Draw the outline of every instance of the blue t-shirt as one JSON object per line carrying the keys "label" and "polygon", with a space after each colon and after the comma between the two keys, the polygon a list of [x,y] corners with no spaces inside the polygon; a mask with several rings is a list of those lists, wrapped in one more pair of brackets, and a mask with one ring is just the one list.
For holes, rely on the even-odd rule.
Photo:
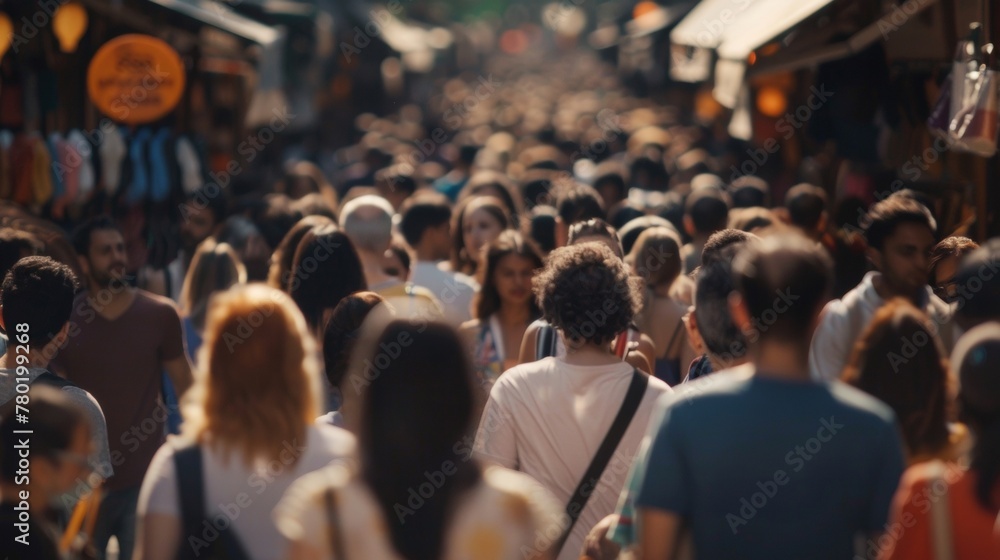
{"label": "blue t-shirt", "polygon": [[753,377],[705,385],[701,391],[683,393],[668,403],[653,442],[636,501],[637,507],[654,508],[679,514],[691,527],[694,548],[699,559],[849,559],[853,556],[855,535],[882,531],[904,466],[902,445],[891,409],[868,395],[840,383],[824,384]]}

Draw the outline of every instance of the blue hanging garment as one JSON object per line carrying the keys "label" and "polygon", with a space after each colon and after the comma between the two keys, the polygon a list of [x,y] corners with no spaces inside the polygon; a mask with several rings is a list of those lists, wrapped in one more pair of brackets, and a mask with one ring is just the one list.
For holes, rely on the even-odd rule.
{"label": "blue hanging garment", "polygon": [[146,146],[152,134],[150,128],[142,128],[135,135],[128,148],[132,170],[131,179],[126,191],[126,202],[135,203],[142,201],[149,193],[149,172],[148,165],[145,159]]}
{"label": "blue hanging garment", "polygon": [[169,196],[171,184],[171,180],[166,151],[166,143],[170,137],[170,129],[163,127],[153,135],[149,142],[149,164],[151,193],[152,201],[161,202]]}

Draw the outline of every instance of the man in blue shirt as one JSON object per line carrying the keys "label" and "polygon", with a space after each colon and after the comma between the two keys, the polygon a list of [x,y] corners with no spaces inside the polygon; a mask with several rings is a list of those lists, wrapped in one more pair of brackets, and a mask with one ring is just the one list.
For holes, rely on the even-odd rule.
{"label": "man in blue shirt", "polygon": [[832,283],[832,264],[821,248],[800,237],[771,237],[740,252],[733,265],[735,291],[730,295],[730,309],[734,322],[746,336],[753,375],[730,375],[721,371],[711,384],[665,399],[662,422],[653,428],[652,447],[636,500],[641,558],[674,558],[684,530],[689,532],[697,558],[715,559],[851,558],[858,535],[869,537],[882,531],[903,467],[902,447],[892,411],[880,402],[838,382],[822,384],[810,380],[808,362],[810,342]]}

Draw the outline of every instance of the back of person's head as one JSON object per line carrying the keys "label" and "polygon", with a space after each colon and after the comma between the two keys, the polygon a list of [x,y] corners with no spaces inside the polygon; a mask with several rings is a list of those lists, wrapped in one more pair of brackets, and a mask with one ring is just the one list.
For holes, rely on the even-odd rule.
{"label": "back of person's head", "polygon": [[515,185],[505,174],[491,170],[482,170],[473,174],[460,193],[459,200],[469,197],[480,197],[484,196],[493,197],[501,201],[506,209],[512,225],[515,229],[519,227],[519,218],[522,212],[521,200]]}
{"label": "back of person's head", "polygon": [[[485,247],[482,256],[482,261],[478,269],[478,278],[481,288],[474,298],[474,317],[484,321],[491,315],[499,310],[501,306],[501,298],[497,285],[496,275],[501,260],[510,255],[514,255],[530,261],[534,270],[542,269],[543,259],[540,251],[534,243],[515,230],[505,230],[500,236]],[[535,301],[530,300],[530,307],[533,316],[538,316],[540,312]]]}
{"label": "back of person's head", "polygon": [[210,295],[223,291],[236,284],[247,283],[246,269],[235,252],[229,245],[216,242],[211,236],[200,244],[193,257],[184,280],[180,298],[180,305],[182,313],[191,319],[195,327],[199,330],[203,328]]}
{"label": "back of person's head", "polygon": [[[759,237],[753,234],[737,229],[723,229],[712,234],[705,243],[702,254],[701,266],[707,266],[723,257],[723,252],[727,247],[734,246],[740,246],[746,243],[758,241]],[[736,253],[730,253],[727,258],[731,258]]]}
{"label": "back of person's head", "polygon": [[400,230],[406,242],[412,247],[416,247],[420,244],[425,232],[430,228],[439,227],[450,222],[452,215],[451,205],[444,195],[434,192],[420,192],[406,201],[401,209]]}
{"label": "back of person's head", "polygon": [[816,231],[821,225],[821,221],[827,205],[827,196],[825,191],[820,187],[806,183],[802,183],[791,188],[785,196],[785,208],[787,212],[789,222],[793,225],[807,231]]}
{"label": "back of person's head", "polygon": [[642,278],[645,284],[651,287],[671,285],[681,273],[683,264],[680,255],[682,243],[679,237],[672,227],[653,227],[643,231],[639,236],[628,259],[637,275]]}
{"label": "back of person's head", "polygon": [[602,198],[606,201],[611,200],[615,201],[624,199],[627,195],[628,183],[628,171],[620,163],[613,161],[605,161],[597,165],[592,183],[596,191],[601,194]]}
{"label": "back of person's head", "polygon": [[42,244],[31,234],[25,231],[16,230],[12,228],[4,227],[0,229],[0,279],[2,279],[15,263],[23,257],[38,255],[42,250]]}
{"label": "back of person's head", "polygon": [[640,279],[631,276],[624,262],[603,243],[584,243],[557,249],[550,254],[545,268],[533,278],[534,290],[544,317],[563,333],[569,345],[587,343],[597,345],[607,344],[628,327],[640,307]]}
{"label": "back of person's head", "polygon": [[109,230],[117,232],[121,235],[121,231],[112,219],[106,215],[100,215],[89,219],[76,228],[71,235],[72,244],[74,249],[79,256],[89,259],[92,237],[95,232]]}
{"label": "back of person's head", "polygon": [[[932,250],[930,260],[929,282],[933,287],[936,294],[944,300],[950,302],[956,300],[958,295],[954,288],[954,276],[963,257],[979,248],[979,244],[966,237],[958,236],[949,236],[939,242]],[[938,278],[939,267],[945,277]],[[951,277],[947,276],[951,272]]]}
{"label": "back of person's head", "polygon": [[726,228],[730,206],[727,195],[720,189],[712,187],[703,187],[692,192],[685,201],[685,226],[689,234],[707,236],[719,230]]}
{"label": "back of person's head", "polygon": [[293,274],[292,267],[296,249],[304,236],[313,228],[326,225],[334,225],[333,219],[323,216],[306,216],[297,222],[282,239],[272,256],[267,284],[277,289],[288,292],[289,282]]}
{"label": "back of person's head", "polygon": [[[15,406],[5,406],[0,426],[0,480],[12,485],[18,480],[25,478],[26,469],[20,462],[24,460],[18,449],[28,433],[30,457],[30,478],[33,495],[36,489],[49,494],[42,497],[51,499],[72,488],[79,478],[90,475],[83,466],[91,452],[89,420],[85,411],[68,397],[64,391],[44,385],[31,386],[27,394],[30,404],[26,422],[15,421],[15,414],[21,414]],[[4,496],[5,501],[16,501],[14,496]],[[44,513],[32,511],[32,516]]]}
{"label": "back of person's head", "polygon": [[611,225],[617,229],[619,229],[628,223],[634,220],[645,216],[645,212],[627,200],[622,200],[612,206],[608,213],[608,220]]}
{"label": "back of person's head", "polygon": [[926,316],[909,302],[901,298],[894,298],[878,309],[862,335],[856,342],[850,359],[843,375],[843,380],[868,393],[892,407],[900,424],[909,456],[941,453],[948,445],[947,406],[949,374],[943,348]]}
{"label": "back of person's head", "polygon": [[954,278],[958,295],[955,318],[960,327],[967,330],[984,322],[1000,320],[1000,264],[1000,238],[993,238],[988,240],[979,248],[966,255],[960,262]]}
{"label": "back of person's head", "polygon": [[[51,342],[68,322],[72,312],[75,292],[79,286],[76,277],[69,267],[48,257],[32,256],[19,260],[7,273],[0,288],[0,300],[4,329],[13,344],[18,333],[28,333],[29,346],[33,349],[41,349]],[[26,330],[19,329],[18,325],[25,325]]]}
{"label": "back of person's head", "polygon": [[557,189],[556,206],[559,219],[567,227],[576,223],[596,218],[603,219],[605,215],[600,196],[591,186],[574,183],[562,185]]}
{"label": "back of person's head", "polygon": [[959,399],[960,417],[969,427],[975,438],[970,467],[977,475],[976,490],[977,501],[989,511],[996,512],[1000,506],[995,499],[1000,476],[1000,378],[997,374],[997,365],[1000,361],[1000,323],[990,322],[976,327],[966,332],[958,342],[951,357],[951,368],[958,373],[960,390]]}
{"label": "back of person's head", "polygon": [[927,227],[932,234],[936,231],[936,223],[929,210],[917,200],[907,196],[891,196],[872,206],[866,217],[865,237],[869,247],[879,251],[883,250],[886,239],[892,236],[901,224],[915,224]]}
{"label": "back of person's head", "polygon": [[305,442],[306,428],[320,413],[320,375],[314,340],[301,313],[287,295],[263,284],[251,284],[244,286],[236,286],[215,296],[210,307],[189,404],[185,410],[184,431],[201,443],[208,443],[226,454],[236,451],[247,465],[256,459],[276,459],[289,440]]}
{"label": "back of person's head", "polygon": [[[354,368],[363,368],[362,364],[373,364],[380,369],[364,387],[360,414],[359,439],[363,478],[374,495],[388,524],[389,537],[396,551],[404,558],[441,558],[445,548],[448,524],[459,497],[479,480],[479,468],[465,456],[456,442],[461,441],[473,420],[475,396],[471,368],[465,347],[454,329],[441,323],[396,318],[383,325],[366,324]],[[426,473],[439,472],[449,461],[456,470],[443,476],[432,498],[417,512],[398,513],[398,505],[406,503],[413,489],[427,482]],[[373,324],[380,318],[376,309],[368,318]],[[390,350],[394,356],[391,360],[383,359]]]}
{"label": "back of person's head", "polygon": [[323,313],[334,308],[342,298],[350,294],[367,288],[360,259],[349,237],[332,225],[316,227],[305,234],[296,250],[289,282],[289,293],[302,312],[312,332],[316,332],[321,325]]}
{"label": "back of person's head", "polygon": [[766,181],[759,177],[751,175],[744,175],[734,179],[730,185],[730,190],[733,206],[733,208],[751,208],[755,207],[770,208],[770,187]]}
{"label": "back of person's head", "polygon": [[325,374],[332,387],[338,388],[347,374],[352,351],[360,335],[360,330],[369,312],[385,300],[375,292],[357,292],[343,298],[334,309],[324,328],[322,351],[324,356]]}
{"label": "back of person's head", "polygon": [[546,255],[556,247],[556,213],[553,207],[546,205],[539,205],[532,208],[529,229],[529,234],[543,252]]}
{"label": "back of person's head", "polygon": [[354,245],[360,251],[380,255],[384,253],[391,241],[393,207],[384,197],[373,195],[365,195],[352,199],[344,204],[339,217],[339,223]]}
{"label": "back of person's head", "polygon": [[822,307],[828,299],[833,280],[832,263],[828,254],[813,242],[798,235],[764,237],[760,242],[747,244],[733,262],[734,286],[745,305],[749,317],[756,318],[757,322],[754,326],[761,340],[782,340],[808,345]]}
{"label": "back of person's head", "polygon": [[735,208],[729,212],[728,228],[736,229],[747,232],[756,232],[770,228],[777,224],[774,214],[768,209],[756,206],[747,208]]}
{"label": "back of person's head", "polygon": [[592,241],[596,241],[604,243],[620,258],[624,258],[624,252],[617,234],[614,228],[602,219],[598,218],[594,218],[581,222],[577,222],[570,227],[568,237],[568,245],[573,245]]}
{"label": "back of person's head", "polygon": [[207,210],[213,227],[221,223],[227,218],[229,209],[228,205],[229,201],[223,192],[214,192],[203,187],[186,194],[180,210],[182,220],[188,220],[193,213]]}
{"label": "back of person's head", "polygon": [[715,253],[719,257],[701,265],[695,277],[694,312],[699,334],[708,354],[722,365],[727,365],[743,359],[748,350],[746,337],[734,323],[728,307],[729,296],[734,290],[732,267],[732,261],[743,243],[727,245]]}

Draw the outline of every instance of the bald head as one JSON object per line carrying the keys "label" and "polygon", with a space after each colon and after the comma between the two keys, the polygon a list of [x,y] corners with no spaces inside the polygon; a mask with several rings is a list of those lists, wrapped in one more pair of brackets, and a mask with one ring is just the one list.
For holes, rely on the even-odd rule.
{"label": "bald head", "polygon": [[339,217],[339,221],[344,231],[358,250],[369,253],[382,254],[388,249],[391,241],[392,216],[394,212],[390,203],[384,198],[374,195],[365,195],[349,201],[343,206]]}

